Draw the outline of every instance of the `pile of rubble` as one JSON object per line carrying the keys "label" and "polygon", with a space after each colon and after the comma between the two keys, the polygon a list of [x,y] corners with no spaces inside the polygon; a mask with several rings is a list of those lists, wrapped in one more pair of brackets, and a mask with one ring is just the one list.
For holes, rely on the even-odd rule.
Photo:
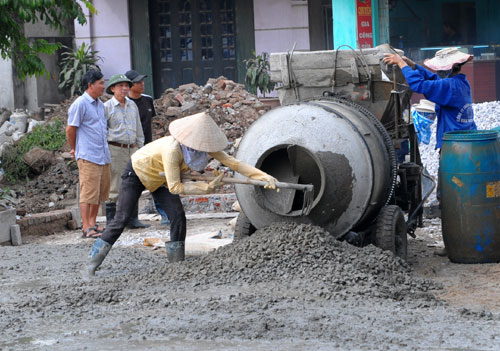
{"label": "pile of rubble", "polygon": [[6,148],[12,145],[16,142],[21,139],[24,134],[30,133],[34,126],[42,123],[42,122],[30,115],[25,111],[21,109],[18,109],[13,112],[4,108],[0,108],[0,159],[6,149]]}
{"label": "pile of rubble", "polygon": [[168,123],[179,118],[204,111],[209,113],[223,130],[230,142],[234,142],[237,138],[241,137],[247,128],[264,113],[272,107],[263,103],[254,95],[246,91],[243,84],[236,83],[222,76],[216,79],[210,78],[203,87],[193,83],[182,85],[175,89],[167,89],[161,97],[154,101],[157,115],[153,120],[153,139],[168,135]]}

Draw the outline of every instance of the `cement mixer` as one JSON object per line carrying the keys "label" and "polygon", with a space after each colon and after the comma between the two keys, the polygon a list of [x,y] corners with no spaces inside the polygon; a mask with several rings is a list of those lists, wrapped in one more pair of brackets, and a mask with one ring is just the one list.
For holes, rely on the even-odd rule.
{"label": "cement mixer", "polygon": [[280,181],[299,184],[314,184],[314,195],[311,210],[306,216],[303,212],[303,192],[287,189],[278,192],[258,187],[235,185],[236,194],[242,210],[238,218],[235,233],[236,237],[251,235],[255,230],[276,222],[290,221],[321,226],[337,238],[360,246],[372,243],[405,259],[407,250],[407,234],[414,236],[415,229],[422,224],[423,203],[434,187],[434,182],[423,170],[416,137],[409,115],[410,92],[400,72],[381,63],[384,53],[394,50],[386,45],[363,51],[350,50],[271,54],[271,78],[280,84],[279,93],[282,106],[269,111],[253,124],[244,135],[238,148],[237,158],[257,167],[274,176]]}

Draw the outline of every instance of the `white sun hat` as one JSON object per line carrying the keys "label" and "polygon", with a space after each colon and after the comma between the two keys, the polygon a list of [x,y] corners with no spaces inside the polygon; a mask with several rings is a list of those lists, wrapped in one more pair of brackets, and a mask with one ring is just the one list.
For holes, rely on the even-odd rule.
{"label": "white sun hat", "polygon": [[473,55],[468,54],[461,52],[458,48],[454,47],[450,47],[437,51],[434,58],[425,60],[424,65],[436,71],[444,71],[452,69],[454,64],[460,64],[465,63],[473,59]]}
{"label": "white sun hat", "polygon": [[224,150],[227,147],[228,141],[225,135],[212,118],[207,113],[203,112],[172,121],[169,125],[169,132],[178,142],[188,147],[199,151],[208,152],[216,152]]}

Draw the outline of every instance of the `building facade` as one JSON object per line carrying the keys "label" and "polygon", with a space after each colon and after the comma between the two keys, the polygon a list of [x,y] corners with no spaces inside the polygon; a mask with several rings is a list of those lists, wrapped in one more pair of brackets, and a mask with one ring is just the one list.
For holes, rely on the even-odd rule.
{"label": "building facade", "polygon": [[[202,85],[210,78],[223,75],[238,82],[244,82],[245,60],[257,53],[268,52],[344,49],[373,46],[385,43],[404,49],[406,54],[419,62],[434,55],[439,48],[455,45],[474,55],[478,66],[469,65],[471,77],[479,77],[474,89],[491,89],[496,93],[480,99],[500,99],[500,71],[497,59],[500,55],[500,23],[500,1],[480,0],[471,1],[445,0],[256,0],[92,0],[98,14],[87,13],[86,26],[74,25],[74,43],[79,46],[83,42],[90,43],[103,59],[99,64],[106,78],[133,69],[148,75],[145,91],[157,98],[168,88],[192,82]],[[56,58],[46,58],[51,73],[49,82],[44,77],[28,78],[24,83],[17,80],[14,72],[15,62],[0,61],[0,72],[8,79],[0,84],[0,107],[41,107],[45,102],[56,103],[65,95],[57,89],[58,66]],[[36,28],[30,35],[43,35],[53,41],[52,34]],[[478,81],[489,76],[490,86]],[[72,38],[63,37],[65,45]]]}

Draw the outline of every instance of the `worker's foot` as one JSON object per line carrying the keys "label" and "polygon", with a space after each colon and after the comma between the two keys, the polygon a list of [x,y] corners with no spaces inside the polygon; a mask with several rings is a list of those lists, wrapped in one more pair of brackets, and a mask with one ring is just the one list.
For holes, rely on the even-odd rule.
{"label": "worker's foot", "polygon": [[446,248],[436,248],[433,253],[435,253],[433,254],[439,256],[443,257],[447,256],[447,253]]}
{"label": "worker's foot", "polygon": [[162,214],[161,219],[161,225],[170,225],[171,223],[168,217],[167,216],[163,216]]}
{"label": "worker's foot", "polygon": [[146,228],[150,227],[150,225],[148,224],[143,223],[137,218],[139,217],[135,217],[128,222],[127,227],[127,228],[131,229]]}

